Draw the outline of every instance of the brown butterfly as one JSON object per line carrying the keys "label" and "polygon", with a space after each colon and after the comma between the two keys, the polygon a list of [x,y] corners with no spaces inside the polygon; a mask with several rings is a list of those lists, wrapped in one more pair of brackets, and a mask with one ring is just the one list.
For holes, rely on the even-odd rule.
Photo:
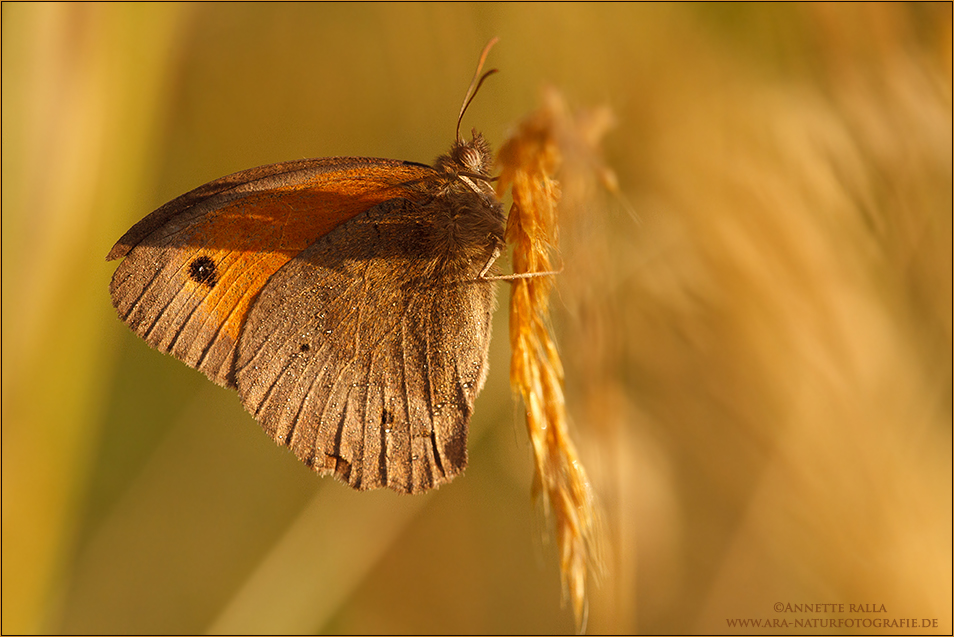
{"label": "brown butterfly", "polygon": [[461,141],[460,120],[483,81],[496,70],[480,73],[494,39],[485,48],[459,114],[455,144],[431,166],[405,161],[354,157],[301,160],[258,167],[212,181],[165,204],[137,223],[114,245],[106,260],[124,259],[113,275],[109,292],[120,317],[150,345],[205,373],[214,382],[237,390],[245,407],[272,437],[320,474],[332,474],[358,490],[386,487],[402,493],[419,493],[449,481],[465,468],[467,430],[475,399],[485,381],[495,292],[489,272],[503,245],[505,215],[492,185],[490,147],[478,132]]}

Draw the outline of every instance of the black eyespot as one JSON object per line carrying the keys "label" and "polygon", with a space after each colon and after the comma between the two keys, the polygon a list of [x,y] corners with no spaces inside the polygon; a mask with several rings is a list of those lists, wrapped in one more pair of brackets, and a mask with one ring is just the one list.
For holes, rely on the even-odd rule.
{"label": "black eyespot", "polygon": [[189,274],[193,281],[211,288],[215,286],[218,281],[218,274],[215,262],[209,256],[199,256],[192,261],[189,266]]}
{"label": "black eyespot", "polygon": [[310,345],[307,343],[302,343],[300,346],[300,352],[306,352],[310,351]]}

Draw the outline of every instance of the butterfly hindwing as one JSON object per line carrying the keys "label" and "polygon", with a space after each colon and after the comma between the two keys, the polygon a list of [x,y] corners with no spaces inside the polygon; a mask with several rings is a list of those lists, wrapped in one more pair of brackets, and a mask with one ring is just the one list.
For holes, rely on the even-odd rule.
{"label": "butterfly hindwing", "polygon": [[388,487],[401,492],[418,493],[448,481],[465,467],[467,429],[474,401],[485,379],[494,297],[492,283],[477,280],[482,263],[446,260],[432,253],[428,212],[417,202],[401,198],[388,201],[358,215],[321,238],[273,274],[252,307],[237,349],[236,382],[244,404],[277,441],[290,447],[300,459],[320,473],[333,473],[357,489]]}

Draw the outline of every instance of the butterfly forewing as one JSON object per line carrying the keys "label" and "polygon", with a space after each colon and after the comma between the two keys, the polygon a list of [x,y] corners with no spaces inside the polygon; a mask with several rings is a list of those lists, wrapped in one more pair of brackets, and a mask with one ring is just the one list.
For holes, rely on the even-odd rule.
{"label": "butterfly forewing", "polygon": [[244,171],[206,184],[163,206],[131,228],[112,249],[107,259],[126,257],[114,274],[110,288],[113,302],[122,319],[149,344],[200,370],[218,384],[232,385],[235,346],[251,306],[271,275],[313,242],[356,215],[399,194],[420,193],[416,186],[434,174],[432,168],[407,162],[356,158],[334,158],[282,163]]}

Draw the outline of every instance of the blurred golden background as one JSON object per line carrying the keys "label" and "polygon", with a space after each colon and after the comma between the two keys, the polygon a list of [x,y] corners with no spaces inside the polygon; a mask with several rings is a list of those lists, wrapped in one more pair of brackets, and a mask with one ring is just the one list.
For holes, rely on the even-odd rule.
{"label": "blurred golden background", "polygon": [[[574,631],[572,612],[561,605],[557,560],[544,521],[529,500],[531,469],[524,424],[507,385],[506,312],[498,312],[489,380],[476,406],[467,474],[433,494],[356,493],[331,479],[319,479],[262,433],[234,394],[141,342],[113,314],[106,251],[129,226],[156,207],[198,185],[243,168],[304,157],[364,155],[430,162],[452,142],[455,118],[482,45],[498,34],[489,64],[502,70],[484,86],[464,120],[499,146],[510,126],[538,105],[543,86],[556,86],[575,107],[609,105],[618,125],[605,139],[605,160],[617,173],[621,195],[596,195],[562,228],[564,270],[552,303],[567,375],[567,397],[581,454],[605,509],[605,573],[590,591],[589,632],[766,632],[729,626],[727,619],[936,619],[936,626],[883,629],[845,624],[784,632],[951,632],[952,577],[952,5],[284,4],[2,4],[2,632],[151,633],[183,632],[542,633]],[[777,602],[845,604],[845,612],[776,612]],[[848,604],[867,604],[884,612],[848,612]]]}

